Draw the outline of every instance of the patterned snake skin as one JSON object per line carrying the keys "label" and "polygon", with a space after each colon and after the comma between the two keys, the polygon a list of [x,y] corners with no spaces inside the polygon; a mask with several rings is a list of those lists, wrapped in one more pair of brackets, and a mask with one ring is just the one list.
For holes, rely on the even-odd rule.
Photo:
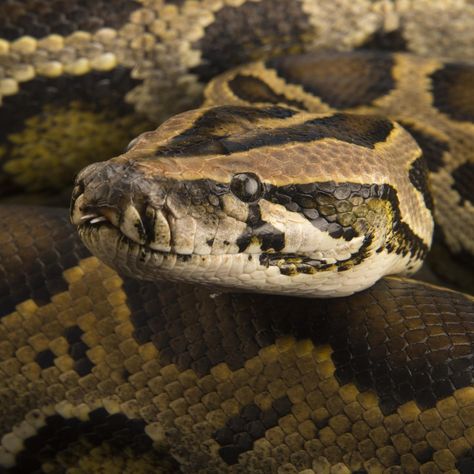
{"label": "patterned snake skin", "polygon": [[[64,210],[0,206],[0,414],[1,423],[0,470],[10,472],[304,473],[474,473],[474,303],[470,296],[415,281],[391,277],[354,296],[332,300],[310,300],[260,295],[216,294],[198,287],[167,283],[144,283],[120,276],[91,255],[80,242]],[[462,61],[474,61],[474,4],[468,0],[427,1],[309,0],[290,1],[212,0],[83,2],[8,0],[0,5],[0,76],[1,184],[5,194],[64,188],[82,165],[117,154],[131,138],[172,114],[200,103],[205,83],[220,72],[247,61],[300,51],[385,47]],[[426,155],[450,173],[453,197],[472,219],[472,123],[474,115],[472,96],[464,92],[474,77],[473,69],[466,66],[460,71],[441,67],[441,90],[430,89],[440,114],[463,122],[463,161],[453,162],[456,151],[441,132],[420,130],[416,122],[412,132]],[[471,221],[463,217],[452,235],[461,234],[457,257],[468,261]],[[473,277],[470,268],[460,278]]]}

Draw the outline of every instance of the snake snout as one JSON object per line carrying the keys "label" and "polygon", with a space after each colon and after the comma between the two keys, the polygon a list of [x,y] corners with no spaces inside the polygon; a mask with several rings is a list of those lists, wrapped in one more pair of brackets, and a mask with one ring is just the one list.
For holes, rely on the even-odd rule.
{"label": "snake snout", "polygon": [[[165,192],[162,186],[155,180],[151,181],[136,167],[134,162],[115,162],[111,160],[106,162],[96,163],[85,168],[77,176],[71,202],[71,220],[74,225],[83,226],[111,225],[119,229],[125,236],[138,243],[142,244],[155,237],[156,209],[164,200]],[[152,200],[153,206],[149,205]]]}

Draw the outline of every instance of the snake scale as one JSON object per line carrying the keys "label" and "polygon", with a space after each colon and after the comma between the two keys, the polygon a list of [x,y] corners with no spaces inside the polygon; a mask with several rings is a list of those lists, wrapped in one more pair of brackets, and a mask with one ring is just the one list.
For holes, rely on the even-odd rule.
{"label": "snake scale", "polygon": [[[257,264],[269,268],[276,283],[332,272],[349,275],[369,258],[370,241],[352,250],[361,230],[349,214],[369,222],[378,211],[393,227],[379,253],[402,256],[415,269],[428,251],[433,223],[427,211],[432,205],[421,155],[427,160],[436,223],[433,268],[436,274],[454,271],[449,283],[471,289],[474,226],[472,185],[474,142],[474,5],[470,0],[418,1],[128,0],[84,2],[56,0],[8,0],[0,4],[0,58],[1,190],[27,202],[27,193],[68,188],[75,173],[86,164],[116,156],[131,139],[170,116],[202,103],[207,107],[173,117],[157,130],[131,142],[126,153],[106,164],[92,165],[79,175],[73,198],[72,219],[109,231],[115,213],[75,215],[78,199],[123,199],[154,191],[139,170],[161,167],[181,182],[203,176],[208,180],[189,198],[192,205],[226,209],[246,219],[238,236],[203,238],[202,248],[238,248],[250,263],[259,250],[270,250]],[[0,410],[1,424],[0,469],[5,472],[372,473],[474,473],[473,298],[467,294],[400,277],[386,277],[361,292],[339,298],[320,299],[217,291],[189,282],[141,281],[111,269],[87,251],[64,209],[12,205],[0,207]],[[292,227],[309,226],[344,242],[342,263],[328,255],[302,259],[277,253],[287,247],[290,234],[273,219],[274,208],[300,215]],[[370,164],[387,155],[404,167],[405,180],[366,184],[356,171],[354,149]],[[303,160],[309,145],[317,155],[320,145],[340,162],[323,186],[302,180],[311,167]],[[230,159],[237,167],[241,151],[254,158],[215,200],[209,182],[223,180]],[[151,229],[131,211],[117,226],[133,241],[147,240]],[[284,165],[255,159],[265,146],[274,146],[278,157],[299,156]],[[112,259],[109,248],[101,258],[123,268],[120,252]],[[183,248],[192,222],[188,219],[179,235]],[[169,244],[167,236],[153,244],[162,251]],[[137,273],[148,257],[137,253]],[[101,253],[86,234],[80,232],[88,246]],[[366,115],[374,113],[396,119],[403,127],[385,118]],[[402,53],[380,53],[378,49],[396,49]],[[191,258],[180,257],[185,272]],[[344,177],[344,190],[333,183]]]}

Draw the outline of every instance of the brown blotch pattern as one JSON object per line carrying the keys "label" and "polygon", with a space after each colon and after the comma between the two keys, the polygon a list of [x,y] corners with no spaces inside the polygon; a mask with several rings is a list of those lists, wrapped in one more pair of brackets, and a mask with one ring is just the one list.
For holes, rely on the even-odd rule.
{"label": "brown blotch pattern", "polygon": [[366,52],[339,53],[333,52],[329,54],[306,55],[277,58],[267,61],[266,66],[274,69],[280,77],[292,84],[301,85],[305,91],[318,97],[328,105],[335,108],[348,108],[371,104],[376,99],[388,93],[394,86],[394,80],[392,75],[393,59],[390,55],[378,53]]}
{"label": "brown blotch pattern", "polygon": [[[356,115],[337,113],[327,117],[319,117],[296,124],[287,126],[283,120],[296,114],[293,110],[280,107],[257,108],[238,106],[221,106],[210,109],[197,119],[192,126],[156,149],[152,158],[164,156],[177,156],[182,157],[215,154],[226,155],[268,146],[279,146],[291,143],[307,143],[328,138],[334,138],[349,143],[372,149],[380,142],[385,142],[394,127],[391,121],[382,117]],[[281,126],[275,122],[270,125],[258,122],[266,119],[282,119]]]}
{"label": "brown blotch pattern", "polygon": [[[165,363],[175,363],[182,371],[192,369],[203,377],[212,372],[214,366],[224,363],[233,371],[243,368],[247,360],[257,356],[260,350],[273,344],[283,335],[293,337],[297,340],[310,339],[315,346],[331,346],[336,379],[343,385],[353,382],[361,392],[372,389],[379,395],[381,412],[388,415],[405,403],[415,400],[421,408],[431,408],[441,399],[451,395],[455,390],[472,385],[472,355],[474,339],[471,333],[472,302],[448,291],[412,286],[389,280],[380,282],[371,289],[347,299],[319,300],[316,306],[312,300],[262,296],[231,296],[217,312],[201,313],[198,318],[191,311],[180,314],[177,305],[167,305],[166,300],[174,291],[171,286],[139,283],[126,279],[124,288],[132,305],[132,313],[141,316],[134,319],[135,337],[138,342],[153,341]],[[140,286],[144,287],[140,293],[140,299],[134,296]]]}
{"label": "brown blotch pattern", "polygon": [[195,67],[192,71],[198,74],[201,80],[206,81],[218,74],[235,66],[258,58],[267,57],[288,53],[302,51],[298,46],[304,44],[305,39],[315,37],[315,29],[299,2],[275,2],[271,0],[263,0],[259,2],[247,2],[237,7],[227,5],[216,12],[214,20],[205,30],[204,36],[193,44],[194,49],[201,51],[202,57],[202,65]]}
{"label": "brown blotch pattern", "polygon": [[219,455],[229,465],[237,464],[239,455],[251,450],[255,441],[264,437],[266,431],[278,425],[279,419],[291,413],[292,403],[286,395],[275,401],[267,410],[262,410],[257,404],[251,404],[244,406],[237,416],[230,418],[226,423],[224,427],[216,431],[212,436],[220,444]]}
{"label": "brown blotch pattern", "polygon": [[433,210],[433,200],[430,191],[428,183],[428,169],[426,161],[423,157],[419,157],[411,163],[409,171],[409,177],[410,181],[417,190],[422,194],[425,204],[428,209]]}
{"label": "brown blotch pattern", "polygon": [[290,99],[284,95],[276,92],[267,84],[261,79],[256,77],[238,74],[230,80],[228,84],[233,93],[239,98],[250,103],[257,103],[261,102],[265,103],[286,104],[292,107],[295,107],[301,110],[305,110],[306,106],[302,102]]}
{"label": "brown blotch pattern", "polygon": [[58,215],[55,210],[44,208],[37,212],[18,207],[2,208],[0,227],[0,318],[12,312],[17,304],[30,298],[39,306],[49,303],[53,296],[67,289],[67,283],[63,276],[64,270],[74,266],[89,253],[71,232],[69,226],[69,218],[62,213]]}
{"label": "brown blotch pattern", "polygon": [[[41,466],[45,464],[53,465],[60,471],[76,467],[85,467],[81,458],[87,456],[89,447],[93,445],[98,452],[102,446],[109,459],[120,457],[124,459],[138,457],[145,458],[150,464],[150,469],[155,468],[161,474],[171,474],[178,469],[177,463],[163,453],[153,449],[152,439],[145,434],[145,424],[143,420],[129,419],[121,413],[111,414],[102,407],[89,412],[87,421],[74,417],[65,418],[57,414],[47,417],[44,426],[38,429],[37,433],[25,439],[23,449],[16,455],[16,467],[7,471],[12,474],[19,474],[27,472],[42,472]],[[120,464],[115,464],[116,469],[120,471]]]}
{"label": "brown blotch pattern", "polygon": [[132,106],[125,101],[125,95],[141,81],[132,78],[130,69],[119,66],[111,71],[94,71],[80,76],[64,75],[55,78],[37,77],[21,84],[20,91],[15,95],[3,97],[0,109],[0,139],[3,145],[0,150],[0,195],[6,195],[15,190],[26,189],[30,191],[62,189],[72,185],[74,175],[88,163],[107,159],[123,150],[129,141],[142,131],[151,126],[143,114],[135,112]]}
{"label": "brown blotch pattern", "polygon": [[[4,97],[0,111],[0,139],[7,140],[8,134],[21,130],[26,119],[31,116],[40,115],[46,105],[69,106],[71,102],[80,102],[84,107],[99,111],[108,111],[110,115],[123,115],[132,113],[133,109],[131,105],[125,102],[124,98],[127,93],[141,81],[132,78],[130,68],[118,67],[113,70],[104,72],[95,71],[79,76],[65,75],[55,78],[38,77],[22,84],[19,93],[12,96]],[[3,159],[8,160],[4,155]]]}
{"label": "brown blotch pattern", "polygon": [[119,28],[128,21],[130,13],[141,6],[138,1],[130,0],[115,0],[111,2],[107,0],[83,0],[79,2],[75,2],[60,0],[8,0],[0,4],[0,16],[2,20],[0,27],[0,37],[9,40],[13,40],[25,35],[31,36],[35,38],[41,38],[51,34],[56,34],[66,36],[78,30],[92,32],[104,27]]}
{"label": "brown blotch pattern", "polygon": [[444,152],[450,152],[450,146],[449,142],[443,141],[429,134],[414,127],[414,126],[403,121],[398,121],[402,126],[409,131],[412,136],[413,136],[423,152],[423,157],[430,172],[437,172],[445,165],[444,158]]}
{"label": "brown blotch pattern", "polygon": [[382,29],[375,32],[357,48],[363,50],[394,51],[392,52],[401,51],[407,51],[409,50],[405,36],[402,28],[400,28],[388,32]]}
{"label": "brown blotch pattern", "polygon": [[466,162],[454,170],[452,174],[454,181],[453,188],[459,193],[460,197],[460,203],[463,204],[467,201],[472,205],[474,204],[474,189],[473,185],[474,181],[474,163],[470,162]]}
{"label": "brown blotch pattern", "polygon": [[467,64],[448,64],[431,74],[431,79],[433,95],[433,103],[436,108],[454,120],[474,122],[474,66]]}

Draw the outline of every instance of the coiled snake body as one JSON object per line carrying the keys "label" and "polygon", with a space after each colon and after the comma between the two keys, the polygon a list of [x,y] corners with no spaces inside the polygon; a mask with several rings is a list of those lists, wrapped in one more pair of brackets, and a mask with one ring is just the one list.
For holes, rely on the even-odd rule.
{"label": "coiled snake body", "polygon": [[[203,108],[172,117],[156,131],[142,134],[121,157],[91,165],[78,175],[70,213],[88,248],[124,273],[120,276],[88,253],[61,209],[1,206],[0,409],[3,436],[0,451],[0,466],[10,472],[198,472],[221,473],[470,472],[474,471],[473,300],[466,294],[399,277],[378,278],[391,272],[414,272],[428,252],[433,232],[432,201],[442,249],[467,261],[473,251],[472,156],[474,148],[473,67],[459,60],[472,61],[474,6],[460,2],[338,2],[315,1],[149,2],[137,2],[93,3],[84,11],[72,1],[56,16],[42,3],[8,2],[2,7],[9,16],[1,46],[4,79],[0,83],[4,101],[3,181],[9,189],[59,187],[78,166],[114,155],[117,142],[126,141],[153,121],[190,106],[207,80],[223,70],[255,58],[265,58],[228,71],[207,86]],[[448,60],[368,51],[275,56],[285,52],[382,45],[386,42],[418,53],[452,57]],[[281,295],[237,294],[240,289]],[[332,299],[298,298],[294,296],[344,296]],[[64,167],[52,161],[55,155],[64,156]]]}

